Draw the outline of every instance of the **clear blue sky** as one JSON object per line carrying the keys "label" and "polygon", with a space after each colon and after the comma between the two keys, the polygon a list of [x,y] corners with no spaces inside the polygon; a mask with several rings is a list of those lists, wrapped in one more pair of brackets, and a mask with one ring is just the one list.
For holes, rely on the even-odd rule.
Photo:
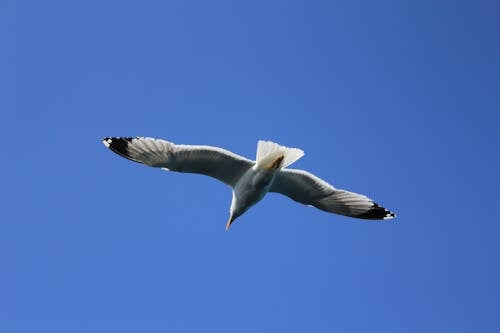
{"label": "clear blue sky", "polygon": [[[500,4],[496,1],[60,1],[0,1],[0,126],[2,137],[0,241],[0,332],[51,332],[500,332],[500,227],[498,194],[500,162]],[[345,218],[303,206],[273,193],[237,220],[229,232],[224,231],[231,198],[230,189],[213,179],[198,175],[170,173],[126,161],[108,151],[100,142],[103,136],[155,136],[179,143],[216,145],[253,158],[259,138],[303,149],[306,154],[295,166],[309,170],[336,186],[369,195],[398,214],[397,220],[381,223]]]}

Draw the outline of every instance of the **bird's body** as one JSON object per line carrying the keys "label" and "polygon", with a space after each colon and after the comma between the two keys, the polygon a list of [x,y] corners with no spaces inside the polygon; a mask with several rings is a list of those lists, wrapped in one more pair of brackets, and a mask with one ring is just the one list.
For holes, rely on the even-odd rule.
{"label": "bird's body", "polygon": [[274,170],[261,170],[254,167],[247,170],[233,189],[233,197],[230,210],[230,217],[226,226],[228,229],[232,221],[258,202],[267,194],[274,178],[276,171]]}
{"label": "bird's body", "polygon": [[227,230],[233,221],[262,199],[269,192],[275,192],[284,194],[296,201],[330,212],[353,217],[366,219],[381,220],[393,218],[395,214],[378,205],[366,196],[347,191],[337,189],[307,171],[286,168],[304,155],[301,149],[285,147],[269,141],[258,141],[257,156],[255,162],[223,149],[209,146],[176,145],[164,140],[149,138],[112,138],[108,137],[103,139],[103,143],[114,152],[124,157],[150,166],[162,168],[166,170],[204,174],[216,178],[233,188],[233,193],[229,219],[226,225]]}

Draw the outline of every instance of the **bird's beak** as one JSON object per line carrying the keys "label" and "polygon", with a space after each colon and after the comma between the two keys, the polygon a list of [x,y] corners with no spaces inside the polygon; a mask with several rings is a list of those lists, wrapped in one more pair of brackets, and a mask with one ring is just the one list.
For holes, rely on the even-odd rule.
{"label": "bird's beak", "polygon": [[232,216],[234,215],[231,215],[228,220],[226,226],[226,232],[230,227],[231,225],[235,218],[235,217]]}

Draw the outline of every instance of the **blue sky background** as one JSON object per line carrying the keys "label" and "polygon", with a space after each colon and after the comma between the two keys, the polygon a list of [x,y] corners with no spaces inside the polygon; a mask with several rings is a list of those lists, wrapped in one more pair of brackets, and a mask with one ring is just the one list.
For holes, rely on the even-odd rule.
{"label": "blue sky background", "polygon": [[[500,7],[498,1],[57,1],[5,1],[0,1],[0,129],[2,134],[0,252],[0,332],[500,332],[500,289],[499,150],[500,138]],[[397,219],[386,223],[355,220],[309,208],[273,193],[235,222],[229,232],[224,231],[232,193],[225,185],[205,176],[169,173],[126,161],[106,150],[100,141],[103,136],[137,136],[157,136],[177,143],[218,145],[253,159],[258,138],[302,148],[306,154],[294,167],[308,169],[336,186],[369,195],[398,214]]]}

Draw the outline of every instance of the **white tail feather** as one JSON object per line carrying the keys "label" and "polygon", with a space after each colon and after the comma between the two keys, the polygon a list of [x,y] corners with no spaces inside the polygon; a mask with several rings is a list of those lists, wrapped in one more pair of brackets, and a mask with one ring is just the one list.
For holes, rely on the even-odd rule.
{"label": "white tail feather", "polygon": [[256,158],[256,167],[262,169],[267,169],[271,167],[280,157],[283,157],[283,161],[281,163],[280,168],[284,168],[290,165],[302,157],[304,153],[301,149],[295,148],[289,148],[275,143],[270,141],[261,141],[261,139],[258,143]]}

